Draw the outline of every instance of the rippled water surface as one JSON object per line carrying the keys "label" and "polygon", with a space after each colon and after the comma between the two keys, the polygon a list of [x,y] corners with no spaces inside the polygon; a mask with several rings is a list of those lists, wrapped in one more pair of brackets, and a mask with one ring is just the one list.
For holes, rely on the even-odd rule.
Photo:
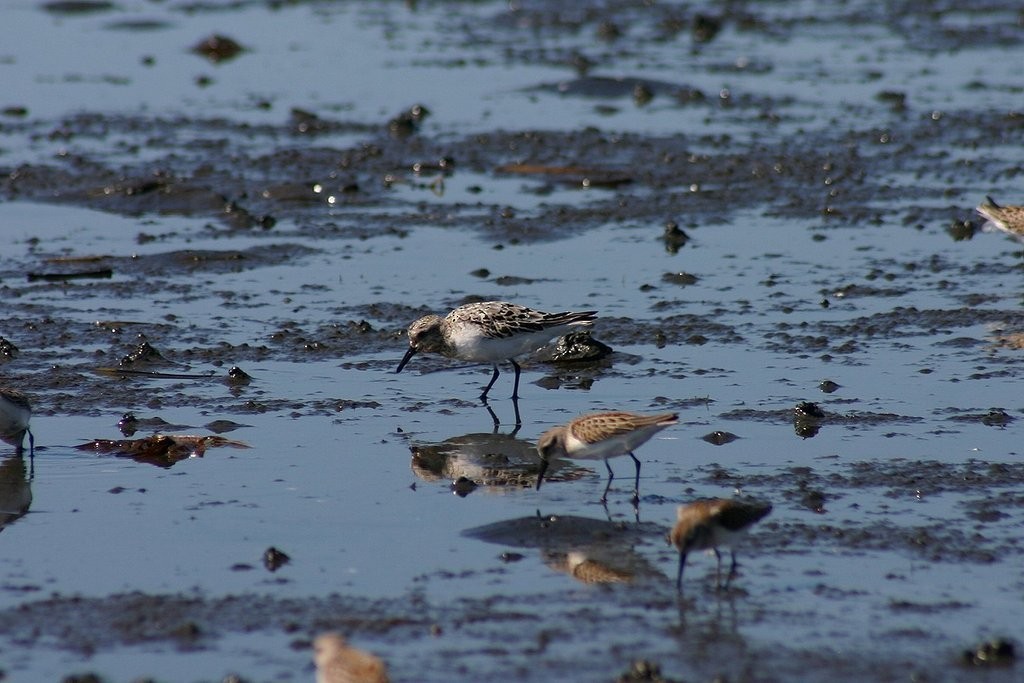
{"label": "rippled water surface", "polygon": [[[0,379],[33,397],[34,459],[0,448],[0,666],[10,680],[39,682],[92,671],[106,680],[311,680],[311,638],[333,629],[386,659],[394,681],[615,680],[640,659],[659,666],[664,680],[960,680],[973,675],[963,653],[993,638],[1019,643],[1024,471],[1020,447],[1024,255],[1018,242],[983,230],[972,209],[986,197],[1021,204],[1021,12],[1012,3],[988,2],[968,10],[941,3],[720,3],[123,2],[15,2],[0,25],[0,224],[6,247],[0,251]],[[593,334],[615,353],[589,364],[524,359],[518,429],[505,371],[484,407],[476,399],[490,369],[420,354],[398,375],[409,321],[475,299],[506,299],[545,310],[599,310]],[[598,502],[606,477],[600,462],[559,462],[538,492],[533,444],[548,427],[600,409],[679,412],[680,423],[641,447],[640,509],[630,506],[631,461],[619,458],[607,508]],[[714,589],[714,557],[691,554],[683,596],[675,592],[676,551],[664,540],[680,503],[741,492],[775,506],[739,548],[740,574],[729,591]],[[136,454],[96,450],[95,442],[167,435],[209,437],[204,449]],[[214,33],[244,48],[218,61],[192,49]],[[985,680],[1013,680],[1020,667],[995,665]],[[824,416],[799,420],[795,407],[813,401]],[[466,496],[452,492],[460,475],[478,485]],[[279,567],[263,560],[271,547],[291,558]]]}

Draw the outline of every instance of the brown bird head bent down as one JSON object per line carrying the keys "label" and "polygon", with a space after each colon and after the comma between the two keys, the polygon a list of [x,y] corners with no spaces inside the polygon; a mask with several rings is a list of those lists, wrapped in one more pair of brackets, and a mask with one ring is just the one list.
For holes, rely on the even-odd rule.
{"label": "brown bird head bent down", "polygon": [[566,456],[566,450],[564,444],[564,431],[559,428],[553,428],[544,433],[539,439],[537,445],[537,450],[540,456],[541,460],[536,486],[536,490],[540,489],[545,474],[551,458]]}

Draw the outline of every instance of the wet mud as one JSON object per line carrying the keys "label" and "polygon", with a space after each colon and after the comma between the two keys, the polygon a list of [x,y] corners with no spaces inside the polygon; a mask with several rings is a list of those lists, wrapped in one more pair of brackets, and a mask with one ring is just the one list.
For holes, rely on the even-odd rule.
{"label": "wet mud", "polygon": [[[23,575],[3,582],[22,602],[0,611],[0,638],[41,657],[52,650],[79,655],[85,671],[96,654],[153,643],[179,653],[216,651],[224,639],[257,632],[284,637],[293,661],[305,661],[315,634],[332,629],[375,642],[399,680],[615,680],[630,680],[831,681],[962,680],[985,668],[987,681],[1011,681],[1021,674],[1010,647],[952,639],[916,616],[951,620],[980,602],[975,587],[926,597],[915,590],[879,609],[890,620],[851,642],[832,620],[864,595],[813,564],[790,580],[772,559],[823,556],[854,562],[880,552],[902,563],[882,579],[897,593],[914,582],[913,564],[1017,567],[1024,552],[1024,469],[1017,446],[948,461],[941,436],[976,428],[1019,431],[1024,407],[1014,398],[999,406],[960,402],[958,384],[1021,382],[1023,248],[1012,241],[996,256],[964,256],[965,244],[992,239],[971,209],[990,187],[1018,190],[999,199],[1024,204],[1024,110],[1002,104],[1021,88],[958,73],[948,100],[914,80],[853,61],[804,64],[812,79],[779,73],[771,55],[730,58],[710,48],[730,39],[776,46],[824,33],[838,52],[852,48],[835,34],[876,37],[894,72],[902,55],[956,55],[1000,47],[1019,57],[1023,16],[1015,3],[994,1],[964,9],[949,3],[740,3],[702,7],[664,3],[406,3],[361,17],[377,28],[399,15],[422,31],[438,30],[449,49],[401,55],[416,67],[538,68],[538,82],[513,91],[541,106],[566,103],[608,122],[600,127],[552,117],[550,125],[519,128],[455,125],[438,115],[450,95],[427,86],[373,117],[341,107],[260,102],[239,107],[274,110],[274,121],[234,119],[219,112],[112,111],[77,107],[54,118],[37,116],[8,93],[0,127],[8,154],[0,154],[0,199],[93,210],[138,221],[138,228],[104,241],[28,239],[0,258],[0,378],[35,396],[36,415],[108,418],[110,431],[81,446],[101,458],[131,458],[166,470],[217,446],[243,447],[259,440],[246,415],[351,420],[387,413],[396,398],[341,386],[331,395],[283,396],[257,374],[261,364],[322,364],[324,373],[392,373],[406,345],[405,327],[419,316],[537,284],[539,279],[455,257],[446,264],[470,280],[414,299],[401,275],[384,273],[366,296],[338,296],[349,259],[374,258],[429,226],[497,250],[544,249],[612,226],[634,230],[652,251],[680,257],[676,264],[638,267],[629,295],[646,297],[638,315],[602,314],[592,341],[563,342],[522,363],[527,391],[582,396],[599,383],[644,376],[664,383],[699,378],[743,385],[743,370],[702,354],[713,349],[791,359],[771,387],[725,404],[686,386],[641,396],[641,407],[683,410],[691,442],[703,439],[722,460],[690,464],[667,478],[680,499],[652,492],[641,499],[639,522],[616,506],[601,519],[542,513],[457,530],[466,543],[494,545],[494,562],[486,568],[423,573],[403,594],[379,600],[350,594],[287,598],[265,593],[122,592],[100,597],[56,594]],[[532,489],[537,471],[532,442],[518,434],[477,432],[441,439],[415,432],[424,422],[480,409],[473,396],[429,398],[410,392],[387,418],[388,436],[409,459],[411,489],[451,487],[461,498],[510,497]],[[765,519],[742,547],[740,580],[726,592],[714,590],[710,560],[698,559],[689,591],[677,596],[666,519],[647,519],[705,491],[701,486],[769,498],[781,513]],[[127,24],[111,2],[49,2],[37,10],[66,20],[108,15],[119,33],[144,35],[198,14],[217,30],[180,47],[213,73],[208,89],[262,49],[255,36],[232,36],[231,19],[278,3],[168,3]],[[872,366],[884,354],[913,353],[914,374],[943,381],[939,399],[890,405],[849,395],[842,382],[796,390],[807,404],[782,396],[790,372],[814,362],[846,370]],[[814,466],[789,464],[784,453],[758,468],[729,460],[729,452],[768,428],[782,428],[793,443],[838,433],[875,440],[878,458],[823,453]],[[799,245],[774,241],[711,263],[696,250],[709,232],[754,217],[807,226]],[[863,246],[849,263],[818,263],[817,248],[879,225],[904,233],[941,232],[943,249],[889,253],[884,243]],[[22,522],[33,498],[23,459],[0,463],[0,530]],[[738,85],[717,89],[640,73],[663,60],[666,45],[693,57],[709,52],[700,72]],[[566,576],[565,584],[503,593],[500,582],[528,563]],[[416,357],[415,371],[445,384],[458,372],[485,384],[488,374],[442,359]],[[670,132],[620,128],[621,117],[649,111],[688,123]],[[550,468],[550,487],[562,492],[603,470],[564,462]],[[341,253],[338,269],[279,285],[274,276]],[[851,83],[862,96],[837,103],[815,81]],[[737,262],[754,255],[760,264],[786,252],[753,284]],[[822,612],[786,597],[808,585],[828,608]],[[486,191],[509,178],[517,181],[516,205]],[[459,596],[459,581],[498,585],[491,595]],[[939,500],[945,508],[900,519],[902,506]],[[807,644],[778,635],[790,622],[817,636]],[[243,679],[264,680],[257,656],[238,664]],[[644,354],[680,348],[679,362],[651,362]],[[1020,602],[1018,575],[1000,588],[1004,600]],[[194,425],[163,420],[175,408],[196,413]],[[166,229],[151,216],[187,219],[190,227]],[[894,456],[883,444],[900,437],[913,444]],[[243,428],[236,438],[190,435],[200,427],[216,434]],[[757,586],[754,568],[767,569],[772,587]],[[631,663],[641,658],[657,663],[664,675]],[[1020,632],[978,633],[1018,642]],[[617,297],[616,283],[589,290]],[[309,668],[282,679],[309,679]]]}

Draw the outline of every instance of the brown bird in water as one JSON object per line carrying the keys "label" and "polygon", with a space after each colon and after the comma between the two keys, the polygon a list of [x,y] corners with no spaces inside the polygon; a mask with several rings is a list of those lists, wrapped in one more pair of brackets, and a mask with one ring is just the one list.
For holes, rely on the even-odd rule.
{"label": "brown bird in water", "polygon": [[985,228],[991,227],[1007,233],[1020,241],[1024,241],[1024,206],[999,205],[990,197],[986,197],[986,201],[977,207],[975,211],[986,219]]}
{"label": "brown bird in water", "polygon": [[325,633],[314,639],[314,661],[317,667],[316,683],[389,683],[386,667],[381,659],[370,653],[349,646],[344,637],[337,633]]}
{"label": "brown bird in water", "polygon": [[563,425],[548,430],[538,439],[537,450],[541,457],[541,463],[536,485],[539,490],[551,458],[561,457],[575,459],[604,460],[609,477],[600,502],[605,502],[614,476],[608,461],[612,456],[629,455],[635,463],[635,480],[633,502],[635,507],[639,499],[638,489],[639,485],[640,462],[632,452],[666,427],[677,424],[677,413],[645,415],[621,411],[611,411],[580,416]]}
{"label": "brown bird in water", "polygon": [[726,589],[736,574],[737,563],[733,544],[754,524],[769,514],[773,508],[770,503],[759,501],[745,501],[733,499],[702,499],[678,508],[676,522],[669,536],[669,540],[680,552],[677,579],[677,590],[682,591],[682,578],[688,551],[712,549],[717,559],[716,584],[721,587],[721,556],[718,546],[729,546],[731,555],[731,568],[725,584]]}

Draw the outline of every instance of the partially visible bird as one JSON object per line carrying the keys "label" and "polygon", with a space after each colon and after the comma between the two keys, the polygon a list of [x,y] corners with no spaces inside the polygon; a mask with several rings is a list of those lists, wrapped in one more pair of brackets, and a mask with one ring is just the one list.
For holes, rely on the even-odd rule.
{"label": "partially visible bird", "polygon": [[737,563],[733,544],[754,524],[769,514],[772,509],[772,504],[761,501],[730,499],[701,499],[677,509],[677,520],[669,535],[670,542],[678,549],[680,554],[677,577],[677,589],[682,591],[682,578],[687,555],[690,551],[712,549],[717,559],[716,585],[721,586],[721,561],[720,546],[730,547],[731,565],[725,588],[736,575]]}
{"label": "partially visible bird", "polygon": [[1020,241],[1024,241],[1024,206],[999,205],[990,197],[986,197],[986,201],[975,208],[976,212],[986,219],[985,228],[995,228],[1008,234]]}
{"label": "partially visible bird", "polygon": [[34,437],[29,428],[32,410],[30,402],[26,394],[18,390],[0,386],[0,440],[15,446],[18,454],[23,453],[24,438],[27,433],[29,438],[30,454],[34,454]]}
{"label": "partially visible bird", "polygon": [[463,305],[454,309],[443,318],[437,315],[424,316],[411,324],[408,329],[409,348],[395,371],[399,374],[412,357],[418,352],[434,353],[466,361],[493,364],[493,376],[479,397],[485,402],[489,391],[499,376],[498,363],[508,360],[516,373],[512,398],[517,400],[521,368],[514,358],[538,349],[554,338],[582,327],[589,327],[597,316],[595,311],[546,313],[508,302],[489,301]]}
{"label": "partially visible bird", "polygon": [[314,640],[314,661],[316,665],[316,683],[389,683],[386,667],[381,659],[370,653],[349,646],[345,638],[337,633],[323,633]]}
{"label": "partially visible bird", "polygon": [[678,422],[676,413],[645,415],[621,411],[613,411],[585,415],[574,419],[564,425],[552,428],[543,434],[538,441],[537,448],[542,459],[536,485],[538,491],[551,459],[557,457],[576,459],[604,460],[609,477],[601,501],[605,503],[614,475],[607,460],[612,457],[628,455],[634,460],[636,472],[633,500],[635,506],[639,499],[638,489],[639,485],[640,463],[632,451],[646,442],[659,431]]}

